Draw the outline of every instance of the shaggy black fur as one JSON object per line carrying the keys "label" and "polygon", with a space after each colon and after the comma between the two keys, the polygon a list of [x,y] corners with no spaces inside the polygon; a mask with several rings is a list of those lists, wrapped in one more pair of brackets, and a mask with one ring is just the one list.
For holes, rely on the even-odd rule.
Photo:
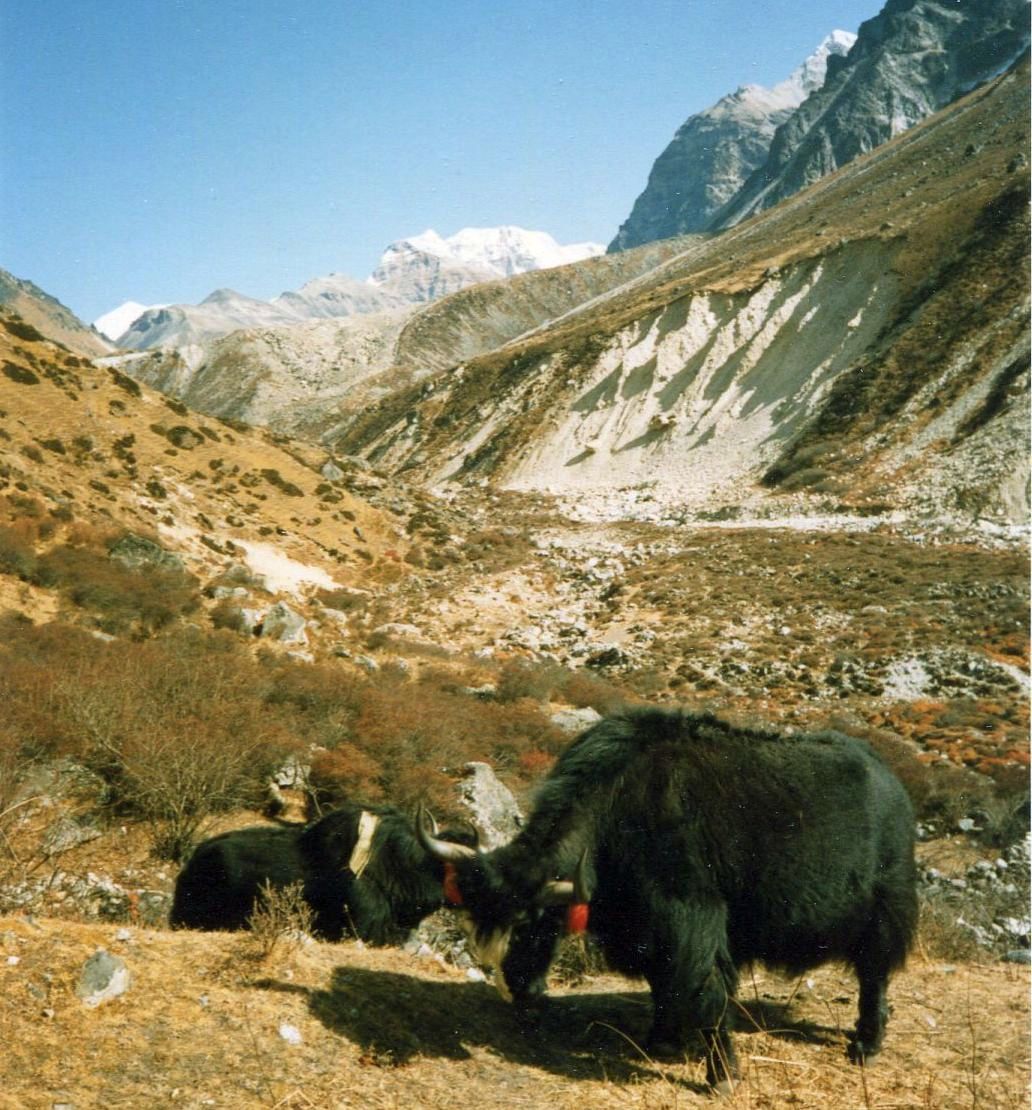
{"label": "shaggy black fur", "polygon": [[834,732],[789,736],[734,727],[712,716],[646,709],[607,718],[569,745],[544,783],[529,823],[511,844],[457,864],[457,882],[479,937],[513,930],[501,970],[516,1002],[531,1002],[541,991],[561,928],[562,910],[533,908],[547,880],[570,876],[585,852],[591,901],[589,926],[615,969],[647,978],[655,1005],[650,1045],[654,1054],[680,1053],[692,1028],[704,1032],[710,1083],[736,1075],[735,1055],[724,1020],[736,992],[739,967],[756,960],[797,973],[836,959],[852,965],[860,982],[859,1019],[850,1050],[858,1062],[879,1051],[887,1017],[886,988],[890,974],[904,963],[917,922],[912,808],[901,784],[865,743]]}
{"label": "shaggy black fur", "polygon": [[[352,933],[374,945],[400,942],[408,931],[442,904],[443,866],[423,849],[408,818],[390,806],[347,803],[305,827],[252,827],[222,834],[199,844],[177,879],[170,921],[173,926],[207,930],[233,930],[246,928],[262,883],[269,882],[275,888],[302,881],[305,898],[313,910],[315,932],[332,941]],[[380,817],[373,839],[369,863],[358,879],[347,867],[358,836],[358,822],[363,809]],[[468,834],[454,830],[446,835],[467,845],[473,842]]]}
{"label": "shaggy black fur", "polygon": [[169,923],[176,927],[212,930],[235,930],[247,927],[247,921],[254,909],[261,885],[267,882],[277,889],[302,880],[304,868],[298,845],[302,827],[251,827],[225,833],[202,842],[192,853],[177,879]]}

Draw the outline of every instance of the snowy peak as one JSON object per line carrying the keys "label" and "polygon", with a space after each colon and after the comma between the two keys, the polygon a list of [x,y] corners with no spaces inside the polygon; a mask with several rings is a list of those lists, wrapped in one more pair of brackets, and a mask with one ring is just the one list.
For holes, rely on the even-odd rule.
{"label": "snowy peak", "polygon": [[983,0],[968,4],[945,3],[940,0],[890,0],[878,15],[862,24],[855,44],[842,61],[827,70],[826,78],[777,129],[766,158],[727,206],[715,214],[708,230],[730,227],[756,212],[773,205],[906,130],[960,96],[1004,71],[1029,47],[1029,0]]}
{"label": "snowy peak", "polygon": [[460,260],[468,264],[485,266],[507,276],[539,269],[546,269],[585,259],[603,253],[604,247],[600,244],[589,242],[562,246],[548,233],[509,226],[485,229],[467,228],[461,230],[445,241]]}
{"label": "snowy peak", "polygon": [[794,109],[800,106],[810,94],[823,86],[826,77],[829,58],[833,56],[843,57],[848,54],[856,40],[857,35],[841,30],[835,30],[822,41],[814,52],[785,79],[771,88],[755,85],[742,86],[731,97],[719,102],[715,108],[727,101],[734,103],[752,102],[769,112]]}
{"label": "snowy peak", "polygon": [[582,260],[603,253],[605,247],[596,243],[561,245],[548,233],[511,226],[492,228],[464,228],[446,239],[430,228],[420,235],[394,242],[388,246],[369,281],[376,285],[386,285],[402,277],[406,270],[414,266],[426,268],[428,258],[436,260],[448,267],[483,273],[483,279],[499,278]]}
{"label": "snowy peak", "polygon": [[771,91],[777,92],[788,85],[793,91],[798,90],[798,103],[823,86],[827,73],[829,57],[846,57],[857,40],[857,34],[842,30],[835,30],[824,39],[813,53],[783,82]]}
{"label": "snowy peak", "polygon": [[128,330],[138,318],[148,311],[156,310],[166,306],[162,304],[154,305],[144,305],[134,301],[128,301],[93,321],[94,328],[109,339],[115,341]]}

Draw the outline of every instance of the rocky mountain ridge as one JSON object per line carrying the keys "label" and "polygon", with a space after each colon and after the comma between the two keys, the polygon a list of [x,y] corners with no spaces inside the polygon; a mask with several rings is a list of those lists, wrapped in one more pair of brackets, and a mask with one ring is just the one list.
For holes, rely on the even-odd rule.
{"label": "rocky mountain ridge", "polygon": [[984,3],[959,5],[941,0],[890,0],[878,15],[862,24],[852,44],[840,36],[803,95],[784,105],[755,104],[748,87],[687,121],[653,166],[647,186],[609,249],[616,250],[664,236],[727,228],[791,195],[916,124],[965,93],[1000,74],[1029,48],[1029,9],[1027,0],[988,0]]}
{"label": "rocky mountain ridge", "polygon": [[18,278],[4,270],[0,270],[0,306],[16,314],[29,326],[64,345],[73,352],[90,357],[96,357],[111,353],[114,347],[95,329],[86,326],[63,304],[30,281]]}
{"label": "rocky mountain ridge", "polygon": [[[477,283],[587,258],[603,252],[601,244],[585,243],[561,246],[549,234],[512,227],[466,228],[446,240],[430,229],[421,235],[396,241],[387,247],[375,271],[363,282],[337,272],[308,281],[299,290],[284,292],[269,302],[249,297],[230,289],[217,289],[198,305],[153,306],[138,313],[116,339],[121,347],[139,351],[161,347],[189,348],[245,328],[285,326],[304,320],[341,317],[390,311],[428,302]],[[124,320],[123,305],[100,319]]]}
{"label": "rocky mountain ridge", "polygon": [[888,0],[882,12],[859,27],[856,44],[847,56],[829,66],[825,82],[775,133],[767,160],[710,222],[711,228],[729,227],[757,211],[768,208],[903,131],[1008,68],[1029,46],[1029,0],[988,0],[975,4],[959,5],[941,0]]}
{"label": "rocky mountain ridge", "polygon": [[652,167],[645,190],[638,197],[629,216],[608,248],[611,253],[655,240],[706,230],[715,214],[737,193],[750,175],[766,160],[776,129],[824,82],[829,57],[846,55],[857,36],[837,29],[787,78],[772,88],[746,84],[686,121]]}
{"label": "rocky mountain ridge", "polygon": [[[243,420],[315,438],[403,386],[465,358],[483,354],[593,299],[676,253],[680,245],[674,241],[558,267],[531,270],[507,279],[480,282],[425,305],[408,304],[385,312],[244,329],[189,347],[143,352],[114,359],[125,372],[211,415]],[[376,295],[376,286],[361,286]]]}

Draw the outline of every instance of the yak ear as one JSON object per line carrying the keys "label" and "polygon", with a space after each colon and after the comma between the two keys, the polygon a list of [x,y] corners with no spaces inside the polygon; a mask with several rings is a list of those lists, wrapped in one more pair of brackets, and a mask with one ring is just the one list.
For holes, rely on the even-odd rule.
{"label": "yak ear", "polygon": [[536,900],[539,905],[546,906],[565,905],[590,902],[590,885],[588,879],[588,854],[586,850],[580,858],[572,880],[553,880],[545,883],[539,892]]}
{"label": "yak ear", "polygon": [[416,813],[416,831],[419,842],[429,854],[444,862],[455,862],[477,856],[476,850],[467,846],[437,838],[437,824],[421,802]]}

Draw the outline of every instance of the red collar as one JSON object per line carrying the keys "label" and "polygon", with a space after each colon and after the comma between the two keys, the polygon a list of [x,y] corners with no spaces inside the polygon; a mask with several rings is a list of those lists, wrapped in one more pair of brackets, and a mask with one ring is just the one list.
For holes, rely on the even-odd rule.
{"label": "red collar", "polygon": [[[571,903],[566,909],[565,926],[567,934],[576,935],[585,933],[588,927],[589,915],[589,904],[582,902]],[[461,906],[463,902],[462,894],[457,882],[456,869],[453,863],[445,862],[443,866],[443,882],[442,886],[444,899],[450,906]]]}
{"label": "red collar", "polygon": [[589,903],[576,902],[568,905],[566,913],[566,933],[574,935],[586,933],[589,917]]}

